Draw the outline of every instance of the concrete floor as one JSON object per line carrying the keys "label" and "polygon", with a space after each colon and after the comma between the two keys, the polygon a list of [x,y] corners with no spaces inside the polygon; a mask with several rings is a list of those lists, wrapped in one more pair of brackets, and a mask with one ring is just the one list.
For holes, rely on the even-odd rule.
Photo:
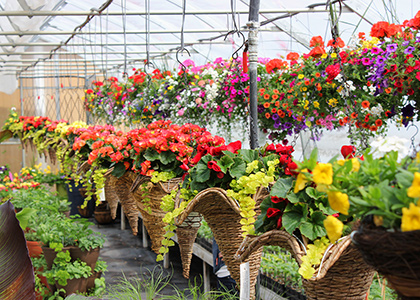
{"label": "concrete floor", "polygon": [[[162,262],[156,262],[156,254],[151,251],[150,248],[143,248],[141,236],[142,236],[141,227],[141,218],[139,221],[139,231],[138,236],[132,235],[131,229],[121,230],[119,220],[112,224],[106,225],[96,225],[91,228],[105,235],[107,240],[100,252],[100,258],[108,263],[108,270],[104,275],[107,288],[111,288],[121,280],[124,275],[127,279],[134,278],[147,278],[153,270],[160,272],[165,276],[171,276],[170,283],[173,286],[168,286],[162,290],[162,294],[167,295],[175,295],[174,286],[181,291],[189,288],[189,281],[194,284],[194,281],[201,283],[203,269],[201,260],[194,256],[191,265],[190,279],[188,280],[182,276],[182,268],[179,250],[178,246],[171,247],[169,255],[171,267],[164,270]],[[77,296],[78,297],[70,296],[66,299],[86,299],[85,297]],[[212,286],[215,287],[216,277],[212,274],[213,278],[211,278]],[[143,293],[142,299],[147,299]],[[91,222],[95,222],[92,217]],[[89,298],[93,300],[98,298]]]}

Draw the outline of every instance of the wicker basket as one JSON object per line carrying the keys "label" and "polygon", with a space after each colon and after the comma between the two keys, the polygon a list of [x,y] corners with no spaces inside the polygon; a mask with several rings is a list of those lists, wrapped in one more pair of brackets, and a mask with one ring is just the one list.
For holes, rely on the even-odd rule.
{"label": "wicker basket", "polygon": [[116,219],[117,210],[118,208],[118,204],[119,200],[114,188],[118,179],[118,178],[114,176],[109,174],[106,178],[104,190],[105,195],[105,199],[107,202],[109,206],[111,214],[112,219]]}
{"label": "wicker basket", "polygon": [[[234,255],[241,244],[243,240],[240,221],[241,221],[240,210],[238,203],[227,196],[225,190],[218,188],[209,188],[197,194],[195,198],[191,200],[184,212],[178,217],[178,222],[181,223],[186,219],[191,212],[198,212],[203,216],[211,229],[222,254],[224,260],[233,279],[239,283],[240,277],[240,262],[234,259]],[[250,268],[250,283],[251,289],[250,294],[253,298],[255,294],[255,285],[261,259],[262,249],[250,254],[244,262],[249,262]],[[268,194],[266,190],[262,188],[255,195],[257,215],[260,211],[259,206],[263,199]]]}
{"label": "wicker basket", "polygon": [[[134,235],[137,235],[138,231],[138,214],[139,212],[136,203],[132,194],[130,191],[131,186],[133,182],[132,177],[132,172],[128,171],[124,175],[119,178],[112,179],[111,181],[114,191],[118,197],[124,212],[129,222],[131,228]],[[112,177],[112,175],[108,175]]]}
{"label": "wicker basket", "polygon": [[[130,175],[132,183],[129,189],[132,195],[136,205],[142,216],[143,221],[151,240],[151,248],[155,253],[159,254],[159,250],[162,245],[162,241],[166,232],[164,228],[166,224],[162,220],[166,213],[160,208],[162,197],[170,193],[173,189],[178,188],[181,178],[176,178],[166,182],[161,182],[154,184],[150,182],[150,178],[130,172]],[[137,187],[143,182],[147,182],[148,187],[147,195]],[[146,205],[143,201],[146,197],[149,199]]]}
{"label": "wicker basket", "polygon": [[401,299],[414,300],[420,299],[420,230],[404,232],[389,232],[382,228],[374,226],[360,226],[359,229],[352,234],[352,239],[355,245],[360,251],[366,262],[387,279],[390,286],[396,290]]}
{"label": "wicker basket", "polygon": [[[364,300],[369,289],[374,275],[374,270],[365,263],[359,251],[352,245],[350,236],[347,236],[328,249],[319,268],[311,279],[304,279],[303,284],[307,299],[312,300]],[[264,245],[274,245],[279,246],[289,251],[300,265],[305,254],[304,246],[294,237],[285,231],[279,230],[272,230],[260,236],[247,236],[235,256],[237,260],[244,260],[255,252],[260,250]]]}
{"label": "wicker basket", "polygon": [[191,212],[185,219],[182,224],[176,224],[177,228],[176,230],[180,251],[183,270],[183,275],[187,280],[189,277],[190,267],[192,258],[193,250],[193,245],[197,236],[198,231],[201,225],[202,218],[200,214],[196,212]]}

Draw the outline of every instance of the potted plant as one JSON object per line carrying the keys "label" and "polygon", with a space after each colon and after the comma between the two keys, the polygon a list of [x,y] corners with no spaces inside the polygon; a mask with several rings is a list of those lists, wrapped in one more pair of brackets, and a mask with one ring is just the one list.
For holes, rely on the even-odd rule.
{"label": "potted plant", "polygon": [[107,268],[107,263],[104,261],[100,259],[99,258],[96,264],[92,275],[89,278],[87,284],[87,289],[88,291],[95,287],[97,285],[99,285],[97,281],[98,280],[100,280],[104,282],[104,278],[101,278],[104,273],[106,272]]}
{"label": "potted plant", "polygon": [[56,257],[50,270],[45,271],[44,273],[50,285],[51,284],[55,284],[56,288],[65,290],[65,296],[76,292],[81,293],[86,293],[87,280],[92,273],[92,269],[85,263],[78,260],[72,260],[69,251],[58,252]]}

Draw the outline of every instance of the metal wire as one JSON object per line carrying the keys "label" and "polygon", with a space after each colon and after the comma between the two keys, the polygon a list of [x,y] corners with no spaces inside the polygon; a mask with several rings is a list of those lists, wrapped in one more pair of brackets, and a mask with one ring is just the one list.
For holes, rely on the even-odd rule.
{"label": "metal wire", "polygon": [[124,46],[124,70],[123,72],[124,76],[127,76],[127,51],[126,32],[126,0],[121,0],[122,19],[123,34]]}

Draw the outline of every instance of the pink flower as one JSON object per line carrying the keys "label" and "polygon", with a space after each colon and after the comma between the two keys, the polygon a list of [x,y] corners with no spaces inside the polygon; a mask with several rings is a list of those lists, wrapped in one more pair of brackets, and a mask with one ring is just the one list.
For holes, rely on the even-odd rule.
{"label": "pink flower", "polygon": [[182,108],[176,113],[180,116],[183,116],[185,112],[185,110],[186,109]]}

